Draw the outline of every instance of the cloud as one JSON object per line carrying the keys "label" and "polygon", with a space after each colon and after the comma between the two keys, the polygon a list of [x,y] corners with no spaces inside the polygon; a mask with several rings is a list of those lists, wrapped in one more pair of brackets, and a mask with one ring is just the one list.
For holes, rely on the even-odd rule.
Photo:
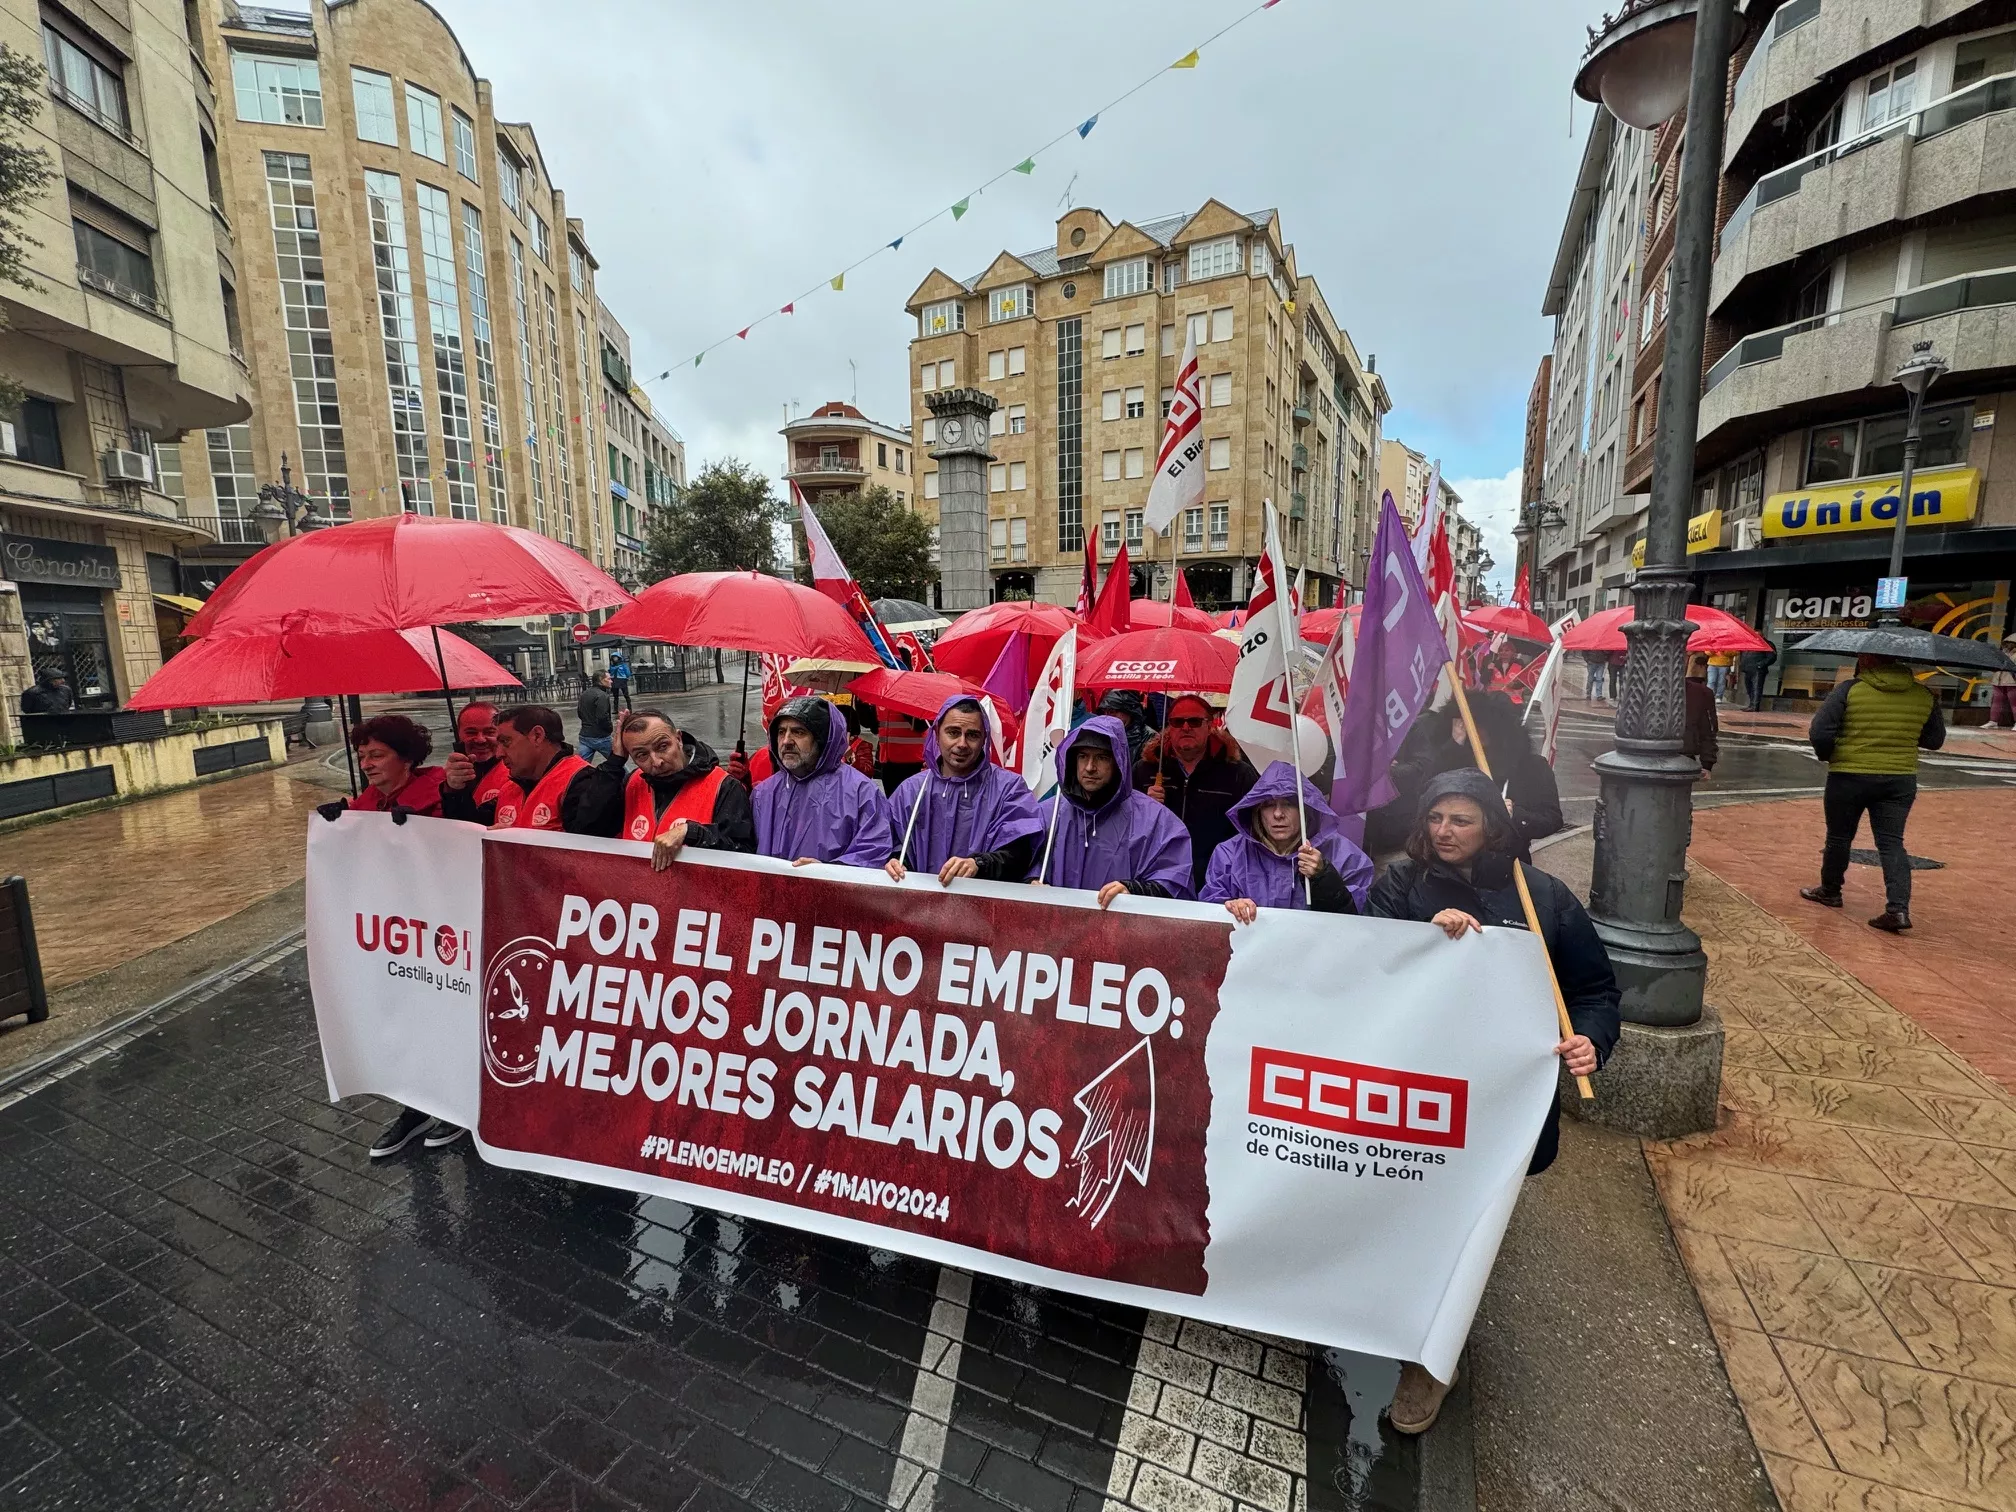
{"label": "cloud", "polygon": [[1485,579],[1501,601],[1508,598],[1515,574],[1516,542],[1511,532],[1517,521],[1522,492],[1523,468],[1514,468],[1503,476],[1449,480],[1451,486],[1463,501],[1460,512],[1480,529],[1485,549],[1495,562]]}

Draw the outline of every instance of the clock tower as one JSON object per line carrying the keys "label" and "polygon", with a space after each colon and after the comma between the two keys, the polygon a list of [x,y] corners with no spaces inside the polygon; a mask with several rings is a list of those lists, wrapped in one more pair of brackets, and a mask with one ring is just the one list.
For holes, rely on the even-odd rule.
{"label": "clock tower", "polygon": [[928,393],[923,399],[937,422],[937,441],[930,455],[939,463],[939,547],[942,608],[950,614],[985,606],[992,598],[988,561],[988,465],[994,460],[989,445],[990,419],[998,403],[989,393],[973,388],[955,388]]}

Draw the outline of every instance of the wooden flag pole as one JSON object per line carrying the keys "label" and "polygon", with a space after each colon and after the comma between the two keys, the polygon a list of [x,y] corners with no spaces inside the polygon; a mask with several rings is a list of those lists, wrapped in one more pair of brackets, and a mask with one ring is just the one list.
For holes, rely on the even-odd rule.
{"label": "wooden flag pole", "polygon": [[[1451,681],[1456,701],[1473,754],[1481,771],[1495,782],[1484,746],[1470,709],[1461,678],[1452,675]],[[1513,874],[1529,931],[1540,940],[1545,952],[1546,943],[1521,863],[1514,857]],[[1576,1034],[1569,1015],[1550,953],[1545,956],[1561,1035],[1565,1040]],[[1594,1102],[1594,1092],[1588,1077],[1578,1075],[1575,1079],[1579,1094],[1585,1102]]]}

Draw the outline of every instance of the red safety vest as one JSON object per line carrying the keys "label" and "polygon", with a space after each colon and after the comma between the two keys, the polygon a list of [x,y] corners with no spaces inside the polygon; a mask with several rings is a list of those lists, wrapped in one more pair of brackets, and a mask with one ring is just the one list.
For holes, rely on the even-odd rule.
{"label": "red safety vest", "polygon": [[473,801],[477,808],[500,798],[504,788],[512,782],[508,766],[499,758],[479,777],[474,790]]}
{"label": "red safety vest", "polygon": [[515,780],[507,780],[499,791],[497,812],[491,827],[500,829],[517,828],[562,831],[561,800],[567,787],[578,773],[586,769],[590,763],[571,753],[559,759],[538,782],[528,797]]}
{"label": "red safety vest", "polygon": [[689,784],[675,796],[662,815],[655,812],[655,796],[642,772],[633,772],[626,783],[624,836],[637,841],[649,840],[666,831],[676,820],[704,823],[711,822],[717,793],[726,776],[725,770],[718,766],[698,780]]}
{"label": "red safety vest", "polygon": [[902,764],[921,764],[923,760],[923,745],[924,733],[916,721],[902,714],[891,712],[881,714],[878,723],[878,757],[883,762]]}

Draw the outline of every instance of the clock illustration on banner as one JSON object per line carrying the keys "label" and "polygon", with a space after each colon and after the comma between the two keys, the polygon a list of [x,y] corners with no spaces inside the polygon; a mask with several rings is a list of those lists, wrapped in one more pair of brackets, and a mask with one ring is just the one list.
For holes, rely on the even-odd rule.
{"label": "clock illustration on banner", "polygon": [[533,1004],[547,1004],[554,947],[541,937],[527,936],[511,941],[493,956],[484,982],[484,1036],[482,1048],[485,1070],[492,1081],[504,1087],[524,1086],[536,1075],[539,1025],[533,1018]]}
{"label": "clock illustration on banner", "polygon": [[956,445],[963,439],[964,429],[962,422],[956,418],[950,418],[941,422],[939,429],[941,441],[948,445]]}

